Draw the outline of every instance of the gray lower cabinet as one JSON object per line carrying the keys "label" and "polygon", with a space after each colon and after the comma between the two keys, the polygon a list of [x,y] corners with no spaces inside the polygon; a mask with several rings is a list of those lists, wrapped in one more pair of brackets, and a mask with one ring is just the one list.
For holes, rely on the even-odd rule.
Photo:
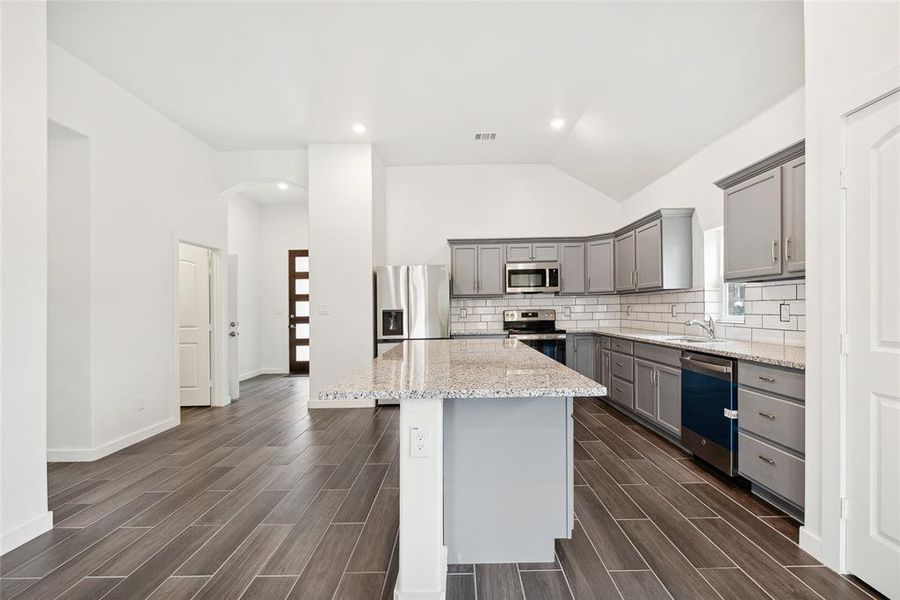
{"label": "gray lower cabinet", "polygon": [[644,418],[667,430],[675,436],[680,438],[681,404],[681,373],[680,369],[653,363],[636,357],[634,364],[634,411]]}
{"label": "gray lower cabinet", "polygon": [[635,265],[636,273],[635,277],[637,290],[660,288],[663,284],[662,275],[662,261],[663,257],[662,240],[662,221],[658,220],[639,227],[635,232]]}
{"label": "gray lower cabinet", "polygon": [[585,291],[585,245],[582,243],[565,243],[560,245],[560,253],[561,257],[560,266],[561,270],[560,283],[560,294],[583,294]]}
{"label": "gray lower cabinet", "polygon": [[492,244],[472,245],[452,245],[451,250],[451,264],[452,292],[454,296],[473,296],[484,295],[499,296],[505,292],[504,279],[505,251],[503,244]]}
{"label": "gray lower cabinet", "polygon": [[592,293],[607,293],[615,291],[614,270],[614,241],[611,237],[606,239],[590,241],[586,244],[587,263],[586,267],[587,279],[587,292]]}
{"label": "gray lower cabinet", "polygon": [[599,382],[609,390],[611,376],[610,361],[611,359],[609,350],[604,348],[600,345],[595,351],[595,355],[597,359],[595,366],[595,372],[599,374]]}
{"label": "gray lower cabinet", "polygon": [[572,353],[571,360],[567,361],[572,369],[591,379],[596,380],[595,365],[595,342],[593,334],[577,334],[573,336]]}
{"label": "gray lower cabinet", "polygon": [[630,231],[615,238],[615,288],[616,292],[632,291],[636,289],[635,274],[635,231]]}

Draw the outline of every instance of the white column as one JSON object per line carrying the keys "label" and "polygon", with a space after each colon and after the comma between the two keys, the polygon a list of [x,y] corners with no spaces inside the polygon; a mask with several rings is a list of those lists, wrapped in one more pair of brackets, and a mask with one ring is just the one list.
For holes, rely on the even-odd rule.
{"label": "white column", "polygon": [[321,388],[372,360],[374,355],[373,312],[373,209],[374,179],[373,150],[370,143],[353,144],[322,144],[309,146],[309,230],[310,278],[310,406],[373,406],[371,401],[320,404],[317,397]]}
{"label": "white column", "polygon": [[2,60],[0,102],[2,113],[0,117],[2,168],[0,255],[2,262],[0,285],[0,329],[2,333],[0,356],[0,478],[0,553],[4,553],[52,527],[52,515],[47,509],[46,455],[47,309],[47,71],[46,3],[36,2],[0,2],[0,32]]}
{"label": "white column", "polygon": [[[447,563],[447,550],[443,542],[443,399],[400,400],[400,506],[399,539],[399,569],[394,593],[395,600],[444,600],[445,594]],[[410,453],[410,432],[413,427],[424,428],[429,438],[430,454],[426,457],[411,458]]]}

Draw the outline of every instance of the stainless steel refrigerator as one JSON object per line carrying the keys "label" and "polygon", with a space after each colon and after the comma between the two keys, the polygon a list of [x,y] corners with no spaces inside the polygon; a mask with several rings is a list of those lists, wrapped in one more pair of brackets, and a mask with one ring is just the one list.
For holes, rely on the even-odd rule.
{"label": "stainless steel refrigerator", "polygon": [[424,339],[449,339],[450,287],[450,268],[444,265],[396,265],[376,267],[376,338],[377,354],[380,355],[403,340]]}

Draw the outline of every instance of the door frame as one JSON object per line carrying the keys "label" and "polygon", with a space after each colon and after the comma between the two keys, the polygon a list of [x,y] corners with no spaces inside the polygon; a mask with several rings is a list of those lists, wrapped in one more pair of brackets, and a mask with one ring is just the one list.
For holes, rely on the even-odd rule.
{"label": "door frame", "polygon": [[173,257],[171,261],[172,269],[173,293],[172,298],[173,306],[172,337],[173,357],[173,398],[172,403],[175,421],[181,423],[179,346],[180,342],[179,321],[179,295],[180,291],[178,265],[180,257],[179,244],[185,244],[205,249],[210,252],[210,310],[211,332],[210,346],[211,382],[211,400],[210,407],[220,407],[229,404],[231,400],[227,393],[227,368],[224,360],[227,355],[227,348],[224,343],[224,326],[227,313],[224,309],[224,299],[222,285],[225,278],[222,273],[222,251],[218,248],[175,236],[173,240]]}

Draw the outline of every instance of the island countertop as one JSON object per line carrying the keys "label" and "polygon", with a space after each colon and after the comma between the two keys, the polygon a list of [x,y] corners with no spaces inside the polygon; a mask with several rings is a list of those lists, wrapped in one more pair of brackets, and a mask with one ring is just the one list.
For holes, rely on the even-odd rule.
{"label": "island countertop", "polygon": [[419,340],[402,342],[366,366],[319,392],[319,400],[350,400],[355,399],[388,400],[439,398],[504,398],[529,397],[605,396],[607,391],[604,386],[574,371],[517,340],[511,339],[453,339],[449,340]]}

